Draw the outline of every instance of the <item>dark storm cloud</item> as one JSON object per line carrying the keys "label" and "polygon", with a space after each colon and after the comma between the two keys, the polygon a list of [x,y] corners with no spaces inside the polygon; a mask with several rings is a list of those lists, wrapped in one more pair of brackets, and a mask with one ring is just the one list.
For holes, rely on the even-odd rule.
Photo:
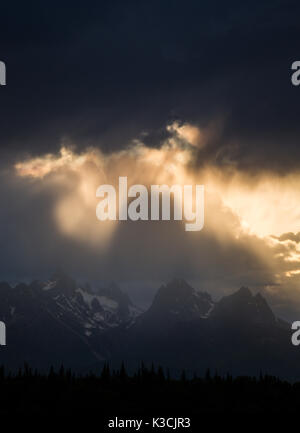
{"label": "dark storm cloud", "polygon": [[[1,16],[0,56],[8,65],[8,86],[1,89],[0,102],[2,161],[27,153],[35,154],[57,149],[61,138],[66,136],[83,147],[92,144],[107,150],[124,146],[143,131],[160,131],[172,119],[178,118],[202,126],[215,119],[222,119],[223,127],[207,149],[205,157],[219,164],[232,159],[244,170],[264,168],[279,170],[298,167],[299,145],[298,107],[299,91],[290,84],[290,65],[298,56],[298,25],[299,7],[296,2],[284,1],[242,2],[201,2],[197,1],[149,2],[120,1],[100,2],[53,2],[48,5],[37,2],[5,4]],[[157,145],[160,134],[154,132],[151,145]]]}

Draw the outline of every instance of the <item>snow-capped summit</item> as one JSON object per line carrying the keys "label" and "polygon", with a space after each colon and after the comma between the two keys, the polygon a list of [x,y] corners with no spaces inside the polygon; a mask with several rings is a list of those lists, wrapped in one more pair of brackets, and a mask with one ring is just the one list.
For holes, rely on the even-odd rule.
{"label": "snow-capped summit", "polygon": [[39,283],[40,292],[47,307],[58,320],[70,323],[86,337],[91,337],[92,335],[117,326],[130,324],[140,312],[132,303],[128,296],[122,292],[120,288],[115,284],[111,284],[108,288],[102,288],[93,291],[89,285],[82,286],[77,284],[73,279],[63,272],[59,271],[43,284]]}

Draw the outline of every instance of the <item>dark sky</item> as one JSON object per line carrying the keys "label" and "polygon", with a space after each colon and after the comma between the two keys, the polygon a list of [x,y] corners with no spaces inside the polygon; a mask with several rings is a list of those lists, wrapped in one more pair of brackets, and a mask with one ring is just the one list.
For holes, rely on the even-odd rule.
{"label": "dark sky", "polygon": [[[0,219],[0,240],[2,248],[0,272],[3,278],[14,279],[44,275],[61,264],[71,271],[95,279],[113,279],[148,283],[165,280],[176,274],[223,290],[243,284],[261,288],[276,286],[273,260],[269,268],[258,254],[266,255],[266,244],[256,236],[238,241],[234,236],[226,238],[226,247],[208,231],[200,237],[186,239],[173,225],[154,233],[129,225],[119,231],[106,254],[96,252],[98,248],[61,236],[52,217],[52,205],[63,192],[44,181],[39,185],[12,175],[15,162],[51,153],[57,154],[63,140],[76,144],[77,153],[91,146],[108,154],[126,148],[132,140],[142,138],[148,148],[159,148],[172,135],[165,126],[178,122],[194,125],[202,131],[214,125],[218,132],[209,135],[207,144],[199,153],[193,152],[193,164],[198,168],[206,164],[222,169],[224,161],[230,161],[238,173],[248,176],[248,180],[266,174],[283,177],[287,174],[299,174],[300,162],[300,89],[291,85],[291,63],[300,59],[300,3],[296,1],[99,1],[53,1],[49,2],[12,1],[1,4],[0,25],[0,59],[7,65],[7,85],[0,88],[0,148],[1,174],[0,193],[3,209]],[[226,213],[228,227],[237,227],[236,216]],[[277,231],[278,242],[285,233]],[[294,232],[294,226],[284,231]],[[274,299],[279,296],[275,289]]]}
{"label": "dark sky", "polygon": [[[153,131],[150,145],[155,145],[167,121],[178,118],[202,125],[217,116],[226,116],[226,123],[221,138],[222,142],[242,138],[244,144],[236,156],[240,164],[248,167],[265,166],[278,170],[297,165],[299,124],[298,119],[298,92],[290,83],[290,65],[297,57],[299,50],[299,1],[226,1],[163,1],[31,2],[6,2],[1,6],[0,29],[0,57],[7,63],[8,87],[1,89],[0,117],[1,121],[0,139],[3,156],[15,157],[21,152],[39,153],[56,149],[63,135],[84,145],[99,145],[104,149],[121,146],[145,129]],[[285,142],[282,152],[282,136]]]}

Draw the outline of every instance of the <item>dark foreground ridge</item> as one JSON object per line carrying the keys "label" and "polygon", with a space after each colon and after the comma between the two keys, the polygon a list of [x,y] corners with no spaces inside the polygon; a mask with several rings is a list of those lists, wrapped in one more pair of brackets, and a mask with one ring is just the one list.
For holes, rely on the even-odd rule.
{"label": "dark foreground ridge", "polygon": [[143,365],[132,375],[127,374],[124,364],[117,370],[111,370],[108,364],[105,364],[100,375],[88,374],[83,376],[75,374],[70,370],[65,370],[63,366],[56,372],[52,366],[48,374],[40,374],[26,365],[16,375],[6,374],[4,368],[0,367],[0,401],[1,415],[40,416],[67,417],[96,416],[99,422],[106,422],[109,418],[119,416],[191,416],[198,417],[206,414],[223,413],[227,415],[242,414],[281,414],[298,412],[300,400],[300,383],[282,381],[275,377],[261,374],[258,378],[246,376],[233,378],[230,374],[222,377],[216,373],[212,375],[208,369],[204,377],[187,378],[184,370],[178,379],[171,378],[167,370],[152,366],[147,368]]}

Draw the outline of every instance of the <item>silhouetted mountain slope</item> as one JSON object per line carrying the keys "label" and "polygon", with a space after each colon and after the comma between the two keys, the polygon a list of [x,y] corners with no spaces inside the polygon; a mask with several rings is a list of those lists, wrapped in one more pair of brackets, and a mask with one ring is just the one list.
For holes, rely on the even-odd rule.
{"label": "silhouetted mountain slope", "polygon": [[99,289],[97,295],[87,288],[80,288],[73,279],[62,272],[57,272],[46,282],[35,281],[29,285],[19,284],[13,288],[6,283],[0,283],[0,319],[5,322],[7,329],[7,347],[0,347],[0,360],[12,368],[16,368],[25,361],[30,363],[33,367],[48,368],[50,364],[59,365],[63,362],[75,368],[86,368],[104,360],[111,356],[108,343],[104,343],[105,339],[104,334],[108,329],[132,323],[139,311],[131,302],[129,298],[116,287],[105,289]]}
{"label": "silhouetted mountain slope", "polygon": [[0,347],[0,363],[4,362],[13,369],[27,360],[33,366],[48,368],[50,364],[58,365],[62,362],[76,369],[89,369],[106,360],[117,366],[124,359],[133,369],[142,360],[168,366],[174,371],[185,369],[202,373],[209,367],[222,373],[245,374],[259,374],[260,370],[283,377],[300,378],[300,350],[292,345],[290,325],[276,318],[266,301],[260,294],[254,295],[245,287],[215,303],[208,294],[194,289],[182,279],[176,279],[159,289],[148,311],[141,314],[126,295],[114,284],[106,288],[94,289],[79,286],[73,279],[62,273],[57,273],[46,282],[36,281],[29,285],[20,284],[13,288],[6,283],[0,283],[0,319],[7,324],[7,347]]}
{"label": "silhouetted mountain slope", "polygon": [[228,322],[247,322],[248,325],[253,324],[265,323],[274,324],[276,319],[272,311],[263,297],[259,293],[254,296],[248,288],[243,287],[231,295],[223,297],[217,304],[211,316],[212,318]]}
{"label": "silhouetted mountain slope", "polygon": [[[235,374],[259,374],[260,370],[288,377],[297,377],[300,373],[300,351],[291,344],[291,332],[290,327],[287,323],[276,318],[264,298],[260,295],[253,295],[249,289],[243,288],[231,295],[223,298],[217,303],[213,303],[208,295],[195,291],[183,281],[175,281],[166,286],[161,287],[151,308],[139,317],[129,330],[124,343],[128,348],[132,363],[142,359],[146,362],[154,361],[163,365],[167,365],[176,370],[183,368],[204,372],[207,367],[215,369],[222,373],[231,372]],[[190,299],[176,310],[176,299]],[[194,296],[202,301],[197,307],[198,315],[195,311]]]}
{"label": "silhouetted mountain slope", "polygon": [[161,286],[154,298],[153,302],[149,309],[138,317],[135,324],[134,331],[144,332],[149,331],[150,333],[157,331],[161,333],[167,330],[175,324],[179,322],[183,322],[193,320],[199,318],[207,318],[214,307],[213,301],[208,293],[198,291],[191,287],[188,283],[181,279],[175,279],[166,285]]}
{"label": "silhouetted mountain slope", "polygon": [[181,320],[188,320],[201,317],[206,317],[214,305],[211,298],[208,293],[197,291],[193,288],[185,281],[181,279],[175,279],[159,289],[150,308],[146,314],[151,315],[159,315],[165,317],[174,316]]}

